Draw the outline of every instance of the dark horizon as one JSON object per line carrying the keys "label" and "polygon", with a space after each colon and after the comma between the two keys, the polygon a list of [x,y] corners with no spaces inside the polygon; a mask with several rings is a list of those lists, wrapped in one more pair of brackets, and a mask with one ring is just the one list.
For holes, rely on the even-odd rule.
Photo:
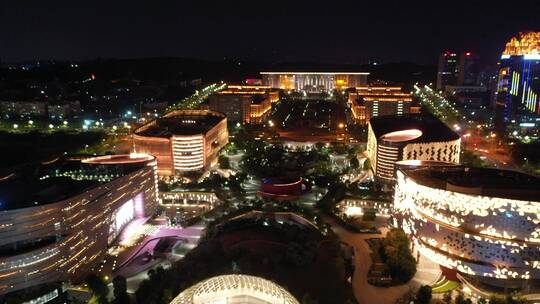
{"label": "dark horizon", "polygon": [[66,1],[57,1],[55,6],[34,1],[21,3],[0,2],[0,61],[5,62],[16,62],[41,59],[85,61],[100,58],[133,58],[166,57],[193,58],[216,61],[231,60],[262,62],[314,62],[336,64],[364,64],[370,62],[409,62],[421,64],[436,64],[438,54],[443,50],[470,51],[477,53],[484,64],[494,64],[507,41],[521,31],[540,30],[540,22],[536,15],[540,10],[540,4],[533,1],[524,1],[506,11],[495,1],[432,3],[403,3],[392,1],[379,4],[374,2],[342,5],[325,1],[311,1],[307,4],[262,4],[216,3],[198,4],[190,2],[161,1],[157,4],[140,1],[106,3],[76,4]]}

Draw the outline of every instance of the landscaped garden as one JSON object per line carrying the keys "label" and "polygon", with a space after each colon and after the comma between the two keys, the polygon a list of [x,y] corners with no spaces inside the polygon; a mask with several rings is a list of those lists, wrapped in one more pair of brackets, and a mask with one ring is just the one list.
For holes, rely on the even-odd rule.
{"label": "landscaped garden", "polygon": [[370,275],[368,282],[373,285],[380,286],[389,286],[402,284],[407,282],[413,277],[416,272],[416,262],[411,252],[408,238],[402,230],[398,229],[392,229],[387,234],[385,238],[377,238],[369,239],[368,243],[372,251],[372,259],[373,265],[371,266]]}
{"label": "landscaped garden", "polygon": [[[241,273],[259,276],[272,280],[287,289],[300,301],[318,299],[318,304],[331,303],[355,303],[351,287],[347,281],[352,272],[349,261],[344,257],[338,238],[330,232],[325,234],[320,231],[317,224],[302,224],[303,221],[290,220],[282,215],[278,216],[270,212],[252,213],[246,216],[238,211],[230,213],[208,225],[208,232],[199,245],[169,269],[165,270],[159,269],[151,273],[150,278],[142,283],[136,293],[137,303],[167,303],[182,290],[202,280],[220,274]],[[305,211],[306,220],[316,219],[316,216],[311,216]],[[289,211],[298,207],[289,207],[280,211]]]}

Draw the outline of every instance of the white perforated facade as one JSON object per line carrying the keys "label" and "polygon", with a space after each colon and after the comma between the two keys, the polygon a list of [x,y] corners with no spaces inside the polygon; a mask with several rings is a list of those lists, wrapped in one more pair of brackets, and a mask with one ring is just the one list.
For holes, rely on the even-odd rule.
{"label": "white perforated facade", "polygon": [[222,275],[205,280],[185,290],[172,300],[170,304],[212,304],[216,303],[231,304],[235,303],[250,304],[300,304],[290,293],[280,286],[268,280],[258,277],[246,275]]}

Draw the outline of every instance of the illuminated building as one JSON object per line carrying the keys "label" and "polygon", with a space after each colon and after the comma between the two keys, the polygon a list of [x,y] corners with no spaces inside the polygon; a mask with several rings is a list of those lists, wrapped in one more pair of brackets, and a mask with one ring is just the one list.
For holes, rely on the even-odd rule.
{"label": "illuminated building", "polygon": [[530,32],[526,33],[520,33],[517,37],[513,37],[506,45],[506,47],[501,57],[499,70],[496,100],[496,126],[499,131],[504,131],[506,126],[510,124],[533,123],[537,123],[540,113],[540,32]]}
{"label": "illuminated building", "polygon": [[3,116],[8,117],[12,116],[15,117],[23,116],[30,117],[47,117],[47,103],[39,101],[0,101],[0,112]]}
{"label": "illuminated building", "polygon": [[444,90],[447,85],[456,85],[459,71],[458,68],[458,55],[456,52],[446,51],[439,56],[436,88],[440,90]]}
{"label": "illuminated building", "polygon": [[258,277],[240,274],[224,275],[209,278],[185,290],[170,302],[172,304],[212,304],[216,303],[231,304],[235,303],[252,304],[299,304],[299,302],[287,291],[282,287],[268,280]]}
{"label": "illuminated building", "polygon": [[367,77],[370,73],[362,72],[285,72],[261,72],[264,85],[274,88],[277,88],[290,91],[301,91],[317,93],[318,92],[329,92],[333,90],[342,90],[367,84]]}
{"label": "illuminated building", "polygon": [[460,54],[459,60],[457,82],[457,86],[476,86],[478,83],[479,72],[478,69],[478,59],[477,55],[469,51],[465,51]]}
{"label": "illuminated building", "polygon": [[390,182],[394,181],[395,165],[396,161],[411,160],[442,161],[455,163],[459,163],[460,147],[460,136],[453,131],[438,119],[432,116],[416,114],[410,114],[399,116],[383,116],[372,118],[369,123],[368,134],[367,150],[375,176],[379,181],[386,182]]}
{"label": "illuminated building", "polygon": [[411,237],[415,251],[444,267],[454,270],[473,281],[510,288],[519,287],[528,289],[529,280],[540,279],[540,179],[519,172],[482,168],[472,168],[443,164],[425,164],[421,162],[416,166],[397,167],[394,203],[395,213],[395,224],[402,227]]}
{"label": "illuminated building", "polygon": [[229,121],[255,124],[259,124],[263,122],[265,117],[270,113],[271,105],[279,100],[279,91],[265,86],[243,85],[230,85],[226,88],[209,96],[208,103],[202,106],[203,109],[208,109],[214,111],[220,112],[226,115]]}
{"label": "illuminated building", "polygon": [[101,263],[111,245],[119,239],[127,237],[150,216],[154,214],[157,203],[157,171],[155,158],[145,154],[134,154],[98,157],[82,160],[71,160],[57,161],[34,169],[33,173],[19,172],[3,177],[0,183],[0,295],[39,284],[61,281],[80,282]]}
{"label": "illuminated building", "polygon": [[227,120],[225,115],[214,111],[202,110],[178,110],[169,113],[136,129],[133,136],[136,151],[152,155],[157,158],[158,168],[158,174],[168,176],[183,172],[204,170],[217,162],[218,153],[228,142]]}
{"label": "illuminated building", "polygon": [[420,106],[414,105],[412,104],[413,100],[410,93],[404,92],[400,86],[364,86],[362,87],[356,87],[355,91],[349,93],[348,101],[350,105],[354,120],[358,123],[363,125],[367,124],[372,117],[388,115],[399,115],[411,113],[420,113]]}

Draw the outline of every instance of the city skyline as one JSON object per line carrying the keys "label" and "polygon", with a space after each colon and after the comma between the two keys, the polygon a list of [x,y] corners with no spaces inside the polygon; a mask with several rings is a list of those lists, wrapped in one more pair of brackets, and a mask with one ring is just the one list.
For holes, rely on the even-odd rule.
{"label": "city skyline", "polygon": [[540,301],[540,21],[540,4],[529,0],[500,3],[492,1],[374,1],[349,4],[326,1],[252,2],[122,1],[75,3],[66,1],[10,3],[0,0],[0,237],[0,303],[201,304],[367,304],[521,304]]}

